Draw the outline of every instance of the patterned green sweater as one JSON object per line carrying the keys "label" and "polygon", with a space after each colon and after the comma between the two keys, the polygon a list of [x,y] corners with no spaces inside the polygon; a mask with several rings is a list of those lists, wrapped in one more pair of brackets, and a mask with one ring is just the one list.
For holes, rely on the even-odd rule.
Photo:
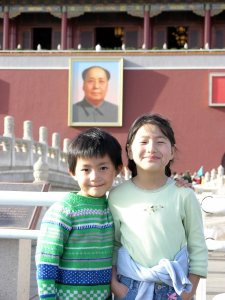
{"label": "patterned green sweater", "polygon": [[113,234],[113,222],[106,198],[98,198],[86,197],[73,193],[68,193],[67,197],[61,201],[52,205],[46,213],[42,221],[40,234],[37,245],[36,254],[37,280],[40,299],[55,300],[62,300],[89,299],[96,300],[107,299],[110,295],[110,285],[112,268]]}

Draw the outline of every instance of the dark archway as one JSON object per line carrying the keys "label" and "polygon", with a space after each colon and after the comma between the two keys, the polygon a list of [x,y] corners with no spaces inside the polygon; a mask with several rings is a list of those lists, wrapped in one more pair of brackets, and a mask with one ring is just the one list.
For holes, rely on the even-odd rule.
{"label": "dark archway", "polygon": [[52,29],[50,28],[46,28],[40,27],[42,28],[33,28],[33,49],[36,50],[38,45],[39,44],[40,44],[42,49],[50,50],[51,49],[52,33]]}
{"label": "dark archway", "polygon": [[167,30],[167,41],[168,49],[173,49],[171,48],[180,49],[184,47],[184,46],[188,41],[187,27],[181,26],[177,26],[179,27],[168,27]]}
{"label": "dark archway", "polygon": [[96,44],[97,44],[101,45],[102,48],[108,49],[112,49],[121,48],[122,44],[123,33],[123,29],[121,27],[121,32],[119,32],[118,36],[117,33],[116,28],[112,27],[99,27],[101,28],[96,28],[96,34],[95,32],[96,38]]}

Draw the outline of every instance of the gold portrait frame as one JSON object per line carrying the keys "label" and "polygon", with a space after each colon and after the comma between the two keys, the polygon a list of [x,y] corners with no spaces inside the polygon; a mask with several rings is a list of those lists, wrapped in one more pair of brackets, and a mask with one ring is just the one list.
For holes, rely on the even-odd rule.
{"label": "gold portrait frame", "polygon": [[[108,58],[102,57],[79,57],[70,59],[69,78],[68,122],[68,126],[75,127],[84,126],[88,127],[95,126],[99,127],[103,126],[108,127],[122,127],[123,101],[123,58],[119,57],[112,57]],[[109,74],[106,95],[103,102],[98,106],[93,106],[86,100],[83,86],[84,84],[83,71],[92,67],[103,68]]]}

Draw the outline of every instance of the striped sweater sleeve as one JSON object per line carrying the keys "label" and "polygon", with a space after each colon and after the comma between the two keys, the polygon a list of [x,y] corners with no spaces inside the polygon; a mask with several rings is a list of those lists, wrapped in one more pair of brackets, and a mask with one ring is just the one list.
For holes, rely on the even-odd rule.
{"label": "striped sweater sleeve", "polygon": [[37,275],[37,281],[40,299],[56,300],[56,282],[60,256],[61,256],[63,252],[64,246],[67,240],[72,226],[71,221],[69,215],[69,211],[59,202],[52,205],[46,213],[42,221],[39,238],[37,244],[35,260],[36,260]]}

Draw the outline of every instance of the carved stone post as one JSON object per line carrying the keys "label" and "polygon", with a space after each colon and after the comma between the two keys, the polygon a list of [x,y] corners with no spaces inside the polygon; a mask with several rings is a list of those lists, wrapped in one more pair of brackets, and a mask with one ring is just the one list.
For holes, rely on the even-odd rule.
{"label": "carved stone post", "polygon": [[210,182],[210,173],[208,172],[206,172],[204,177],[204,181],[205,183]]}
{"label": "carved stone post", "polygon": [[216,170],[214,169],[212,169],[211,172],[211,180],[215,180],[217,176]]}
{"label": "carved stone post", "polygon": [[52,136],[52,147],[57,148],[59,149],[60,147],[60,134],[58,133],[53,133]]}
{"label": "carved stone post", "polygon": [[63,152],[67,153],[68,151],[68,147],[70,143],[70,139],[66,138],[65,138],[63,142]]}
{"label": "carved stone post", "polygon": [[48,133],[47,128],[42,126],[42,127],[39,128],[39,142],[41,143],[48,144]]}
{"label": "carved stone post", "polygon": [[42,155],[45,162],[47,162],[48,145],[48,132],[46,127],[43,126],[39,128],[39,141],[42,145]]}
{"label": "carved stone post", "polygon": [[23,135],[23,139],[29,140],[32,141],[33,139],[33,126],[31,121],[27,120],[28,121],[24,121],[24,125],[23,129],[24,129]]}
{"label": "carved stone post", "polygon": [[43,157],[40,157],[36,163],[34,164],[33,173],[34,178],[34,182],[47,182],[48,180],[48,173],[49,169],[48,164],[44,161]]}
{"label": "carved stone post", "polygon": [[55,159],[56,169],[59,170],[60,168],[60,134],[58,133],[53,133],[52,136],[52,147],[55,154],[54,161]]}
{"label": "carved stone post", "polygon": [[27,142],[26,143],[27,147],[26,151],[29,158],[29,165],[32,166],[33,166],[34,161],[33,152],[33,126],[31,121],[27,120],[28,121],[24,121],[23,126],[23,139],[29,141]]}
{"label": "carved stone post", "polygon": [[10,152],[11,157],[10,158],[10,164],[11,166],[15,166],[15,141],[14,124],[14,118],[11,116],[6,116],[4,119],[4,131],[3,136],[8,138],[8,145],[7,147]]}
{"label": "carved stone post", "polygon": [[222,188],[224,184],[224,169],[222,165],[220,165],[217,170],[217,184],[218,188]]}
{"label": "carved stone post", "polygon": [[15,134],[14,133],[14,118],[11,116],[6,116],[4,119],[4,132],[3,136],[7,137],[14,138]]}

